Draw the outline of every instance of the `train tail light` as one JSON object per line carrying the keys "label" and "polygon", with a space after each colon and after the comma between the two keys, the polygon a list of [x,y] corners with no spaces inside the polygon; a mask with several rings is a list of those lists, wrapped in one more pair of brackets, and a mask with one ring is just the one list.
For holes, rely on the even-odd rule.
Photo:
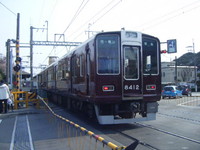
{"label": "train tail light", "polygon": [[104,85],[103,87],[102,85],[102,90],[105,92],[110,91],[114,91],[114,86],[112,85]]}
{"label": "train tail light", "polygon": [[146,88],[148,90],[156,90],[156,85],[147,85]]}

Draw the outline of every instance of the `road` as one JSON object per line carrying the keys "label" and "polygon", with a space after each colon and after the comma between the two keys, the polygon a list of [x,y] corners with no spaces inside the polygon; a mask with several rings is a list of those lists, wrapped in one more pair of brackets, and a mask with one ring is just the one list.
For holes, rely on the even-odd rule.
{"label": "road", "polygon": [[[64,117],[93,132],[98,135],[103,137],[107,140],[119,145],[123,145],[128,146],[136,140],[138,140],[139,144],[136,149],[141,150],[147,150],[151,149],[162,150],[179,150],[183,149],[200,150],[200,97],[196,96],[188,97],[185,96],[178,99],[166,99],[159,101],[159,110],[157,114],[157,119],[153,121],[139,122],[134,124],[116,125],[106,125],[102,126],[97,124],[94,120],[89,120],[83,117],[82,115],[69,112],[58,106],[51,104],[51,107],[55,113]],[[64,134],[68,128],[68,127],[56,119],[51,119],[49,122],[46,112],[43,110],[39,110],[32,109],[22,112],[16,111],[12,113],[0,115],[0,149],[7,149],[12,150],[17,149],[42,150],[46,149],[50,150],[59,149],[67,149],[67,142],[70,140]],[[74,133],[73,137],[80,136],[83,140],[83,135],[78,135]],[[22,144],[24,147],[24,140],[26,148],[21,148]],[[13,137],[14,129],[16,136]],[[75,143],[74,143],[75,146],[81,146]],[[71,136],[70,139],[72,141]]]}

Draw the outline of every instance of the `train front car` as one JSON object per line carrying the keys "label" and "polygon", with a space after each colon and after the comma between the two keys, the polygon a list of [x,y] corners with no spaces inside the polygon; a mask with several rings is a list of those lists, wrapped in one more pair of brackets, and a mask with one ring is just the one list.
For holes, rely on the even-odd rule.
{"label": "train front car", "polygon": [[143,34],[139,32],[124,31],[124,30],[120,32],[101,33],[96,36],[95,40],[96,72],[95,81],[96,85],[95,106],[95,110],[98,121],[101,124],[114,124],[133,123],[138,121],[153,120],[156,118],[156,113],[158,109],[157,101],[160,100],[160,95],[161,91],[160,86],[161,82],[160,71],[160,43],[158,39],[154,37]]}

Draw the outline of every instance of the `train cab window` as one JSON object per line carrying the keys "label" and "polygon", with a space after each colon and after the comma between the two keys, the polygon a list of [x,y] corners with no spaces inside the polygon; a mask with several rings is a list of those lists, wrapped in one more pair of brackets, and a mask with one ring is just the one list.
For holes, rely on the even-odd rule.
{"label": "train cab window", "polygon": [[148,38],[143,38],[143,46],[142,44],[143,48],[143,70],[144,74],[158,74],[158,63],[159,65],[158,60],[159,62],[158,53],[158,43],[156,39]]}
{"label": "train cab window", "polygon": [[98,74],[119,74],[119,50],[120,52],[119,43],[119,36],[115,34],[108,34],[106,35],[101,35],[97,36],[96,42],[97,48],[97,70]]}
{"label": "train cab window", "polygon": [[139,66],[138,60],[139,56],[139,49],[140,48],[136,47],[125,46],[124,49],[124,75],[125,79],[129,79],[127,80],[134,79],[138,79],[139,75],[137,74],[139,74],[138,70]]}

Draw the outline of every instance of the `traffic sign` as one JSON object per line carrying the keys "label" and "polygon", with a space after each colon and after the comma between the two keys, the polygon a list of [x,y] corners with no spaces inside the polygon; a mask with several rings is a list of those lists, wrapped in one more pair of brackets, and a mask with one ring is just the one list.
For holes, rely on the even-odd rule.
{"label": "traffic sign", "polygon": [[167,52],[170,53],[176,53],[177,51],[177,44],[176,39],[171,39],[173,40],[167,40]]}

